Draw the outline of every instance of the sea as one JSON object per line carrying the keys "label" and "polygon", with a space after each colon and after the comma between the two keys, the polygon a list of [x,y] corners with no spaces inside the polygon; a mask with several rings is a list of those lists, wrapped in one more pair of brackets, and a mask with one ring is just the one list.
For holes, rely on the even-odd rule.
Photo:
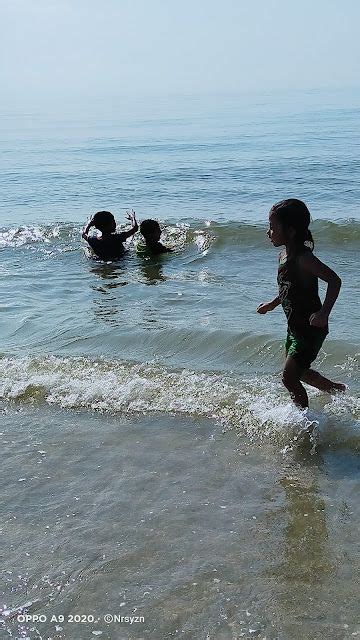
{"label": "sea", "polygon": [[[360,89],[279,92],[275,93],[168,97],[87,104],[81,110],[67,106],[0,112],[0,280],[1,598],[1,638],[152,640],[248,640],[349,640],[360,635],[359,599],[360,459],[359,393]],[[330,331],[315,365],[325,375],[348,386],[346,393],[330,396],[308,387],[310,409],[304,412],[294,407],[280,381],[287,324],[281,308],[260,317],[256,306],[275,297],[278,253],[266,236],[269,208],[284,197],[302,198],[310,208],[316,255],[340,275],[343,287],[330,319]],[[129,226],[125,213],[134,208],[139,221],[152,217],[160,222],[163,242],[174,252],[154,258],[137,251],[140,233],[127,241],[125,257],[109,264],[91,258],[81,237],[82,227],[97,210],[111,210],[121,231]]]}

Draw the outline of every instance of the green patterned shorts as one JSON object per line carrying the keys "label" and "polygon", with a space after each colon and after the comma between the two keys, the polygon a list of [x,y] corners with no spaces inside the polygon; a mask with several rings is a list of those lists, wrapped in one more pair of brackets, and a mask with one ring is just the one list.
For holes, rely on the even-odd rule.
{"label": "green patterned shorts", "polygon": [[324,341],[328,331],[314,331],[305,336],[295,335],[289,328],[288,330],[285,346],[286,352],[286,356],[290,356],[294,358],[298,364],[305,369],[309,369],[312,363],[316,358]]}

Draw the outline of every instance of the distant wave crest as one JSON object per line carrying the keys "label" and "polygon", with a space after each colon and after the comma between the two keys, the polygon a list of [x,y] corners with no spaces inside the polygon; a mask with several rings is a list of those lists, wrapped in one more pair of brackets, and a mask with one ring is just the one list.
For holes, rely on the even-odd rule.
{"label": "distant wave crest", "polygon": [[[181,249],[188,245],[195,244],[200,252],[206,251],[213,245],[220,247],[237,245],[243,249],[250,248],[267,249],[269,245],[266,236],[266,225],[247,222],[239,223],[235,222],[221,223],[210,220],[191,220],[191,222],[183,221],[176,224],[172,223],[163,223],[163,240],[175,249]],[[54,225],[29,225],[4,228],[0,228],[0,248],[38,247],[41,245],[53,250],[75,249],[80,246],[81,228],[78,224],[60,223]],[[351,219],[342,221],[318,220],[314,221],[311,226],[316,245],[356,248],[360,247],[360,221]]]}

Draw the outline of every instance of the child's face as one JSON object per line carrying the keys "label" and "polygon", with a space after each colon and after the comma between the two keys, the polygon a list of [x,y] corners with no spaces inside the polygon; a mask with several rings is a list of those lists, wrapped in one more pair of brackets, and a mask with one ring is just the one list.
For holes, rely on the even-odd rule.
{"label": "child's face", "polygon": [[153,242],[157,242],[159,241],[161,236],[161,232],[160,228],[158,229],[154,229],[149,233],[144,236],[146,240],[146,241]]}
{"label": "child's face", "polygon": [[273,245],[276,247],[285,245],[287,241],[287,236],[284,232],[283,228],[275,212],[274,212],[269,215],[269,228],[267,232],[267,235]]}

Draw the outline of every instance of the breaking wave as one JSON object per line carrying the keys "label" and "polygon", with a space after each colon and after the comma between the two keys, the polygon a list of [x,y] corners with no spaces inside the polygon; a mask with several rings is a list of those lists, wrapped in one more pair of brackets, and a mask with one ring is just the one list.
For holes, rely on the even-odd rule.
{"label": "breaking wave", "polygon": [[[303,427],[310,416],[299,410],[291,403],[278,378],[272,375],[256,376],[240,376],[194,371],[186,369],[170,369],[158,364],[146,363],[135,363],[83,357],[61,357],[49,355],[44,357],[1,357],[0,362],[0,399],[6,402],[27,403],[48,403],[67,409],[80,409],[116,413],[149,413],[158,412],[211,418],[221,423],[224,429],[237,429],[256,440],[269,439],[283,443],[288,439],[290,429]],[[360,399],[348,392],[331,398],[310,389],[312,404],[331,425],[327,436],[333,443],[340,434],[340,440],[350,442],[357,448],[360,444],[359,420],[360,416]]]}
{"label": "breaking wave", "polygon": [[[200,251],[206,250],[213,244],[219,247],[237,245],[252,248],[256,247],[260,248],[269,247],[266,237],[266,224],[240,223],[231,222],[221,223],[214,221],[192,220],[191,224],[185,221],[174,224],[162,223],[164,241],[176,249],[181,249],[188,245],[195,244]],[[75,249],[79,247],[82,227],[77,224],[59,223],[53,226],[47,225],[19,226],[0,229],[0,248],[16,248],[26,246],[47,245],[47,249],[65,247]],[[341,246],[357,249],[360,245],[360,222],[352,219],[341,221],[315,220],[311,227],[316,243],[322,246]]]}

